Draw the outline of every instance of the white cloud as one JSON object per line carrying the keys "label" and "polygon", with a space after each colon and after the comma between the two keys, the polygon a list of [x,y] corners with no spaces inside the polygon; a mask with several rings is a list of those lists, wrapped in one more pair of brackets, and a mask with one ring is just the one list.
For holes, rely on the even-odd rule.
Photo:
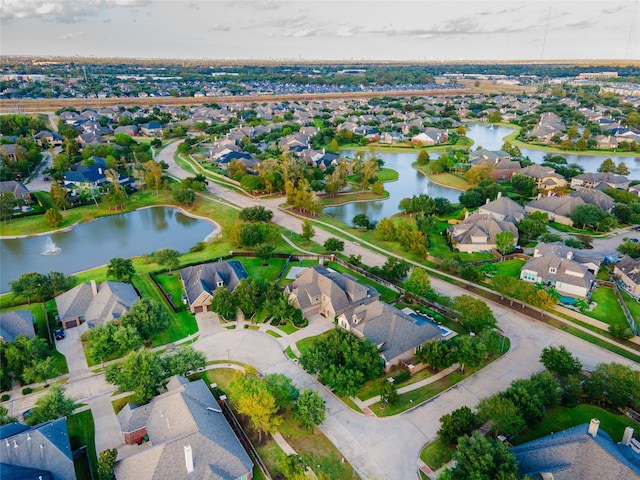
{"label": "white cloud", "polygon": [[106,8],[121,7],[137,7],[149,4],[151,0],[35,0],[3,0],[0,6],[0,15],[3,20],[8,21],[18,19],[35,18],[59,19],[67,21],[93,15]]}

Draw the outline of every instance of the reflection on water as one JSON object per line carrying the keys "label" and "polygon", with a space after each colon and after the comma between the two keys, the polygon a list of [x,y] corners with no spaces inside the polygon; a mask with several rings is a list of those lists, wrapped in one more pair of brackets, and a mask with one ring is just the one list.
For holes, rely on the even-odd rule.
{"label": "reflection on water", "polygon": [[91,268],[108,263],[111,258],[118,257],[127,258],[146,254],[162,248],[171,248],[184,253],[212,232],[212,226],[204,221],[188,217],[171,208],[158,207],[106,217],[78,226],[68,232],[59,232],[48,236],[46,242],[51,242],[61,250],[58,255],[41,256],[46,238],[41,236],[21,239],[0,240],[0,257],[1,261],[0,280],[0,291],[4,292],[9,291],[9,282],[24,273],[58,271],[67,274]]}
{"label": "reflection on water", "polygon": [[[392,216],[398,212],[398,203],[404,198],[423,193],[433,197],[444,197],[455,203],[459,201],[460,191],[434,184],[424,175],[410,166],[417,158],[417,153],[389,153],[377,152],[378,156],[385,162],[384,166],[396,170],[399,175],[398,181],[385,183],[385,188],[390,194],[389,199],[382,201],[354,203],[344,205],[325,208],[324,212],[346,224],[350,224],[354,216],[361,213],[365,214],[373,221],[378,221],[383,218]],[[480,147],[490,150],[500,150],[504,144],[504,137],[513,132],[513,128],[501,126],[490,126],[482,124],[470,124],[466,135],[474,141],[473,149]],[[584,167],[585,171],[595,172],[605,158],[611,158],[617,164],[624,161],[630,170],[629,178],[633,180],[640,180],[640,157],[629,157],[563,154],[569,163],[576,163]],[[522,153],[536,163],[543,163],[546,152],[529,149],[521,149]],[[345,156],[350,157],[356,156],[354,151],[344,151]],[[431,160],[439,157],[438,153],[430,153]]]}

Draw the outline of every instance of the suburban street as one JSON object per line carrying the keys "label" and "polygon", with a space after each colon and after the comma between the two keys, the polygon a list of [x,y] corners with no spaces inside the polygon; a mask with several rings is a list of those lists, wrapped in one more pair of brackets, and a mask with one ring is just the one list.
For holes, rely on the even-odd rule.
{"label": "suburban street", "polygon": [[[480,399],[507,388],[513,380],[527,377],[541,369],[539,358],[542,349],[551,345],[564,345],[580,359],[587,370],[602,362],[618,362],[640,370],[640,365],[550,326],[492,302],[488,302],[501,328],[511,340],[511,349],[506,355],[474,375],[429,401],[395,417],[379,418],[358,413],[347,406],[283,353],[286,348],[302,338],[318,334],[333,327],[329,320],[316,318],[303,330],[277,339],[260,331],[238,328],[231,331],[221,326],[213,314],[198,315],[199,332],[193,346],[206,354],[208,360],[230,360],[254,365],[261,373],[282,373],[293,379],[300,389],[306,387],[318,391],[327,403],[327,418],[321,429],[351,464],[361,478],[402,480],[416,477],[419,453],[423,446],[435,438],[441,416],[465,405],[474,408]],[[67,330],[67,338],[57,342],[58,349],[66,356],[69,367],[68,381],[63,385],[68,395],[92,410],[96,424],[96,448],[98,452],[108,448],[120,448],[120,456],[135,451],[135,447],[125,447],[111,405],[115,388],[104,381],[104,374],[89,372],[76,329]],[[244,196],[210,181],[207,192],[242,208],[261,204],[274,212],[274,222],[290,230],[301,232],[301,220],[278,210],[281,198],[266,200]],[[345,242],[345,254],[363,255],[363,262],[372,265],[382,265],[387,257],[352,242]],[[30,407],[43,392],[22,396],[18,389],[12,393],[12,399],[5,404],[15,416]],[[158,154],[157,160],[166,162],[169,166],[169,173],[179,179],[192,175],[179,168],[173,159],[178,143],[172,143]],[[471,293],[456,286],[432,277],[431,282],[435,290],[450,297]],[[315,226],[316,234],[314,240],[321,243],[333,235]]]}

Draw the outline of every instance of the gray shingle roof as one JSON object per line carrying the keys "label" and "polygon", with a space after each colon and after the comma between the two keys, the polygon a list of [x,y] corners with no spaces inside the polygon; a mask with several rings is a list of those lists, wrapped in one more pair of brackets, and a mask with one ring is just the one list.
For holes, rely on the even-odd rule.
{"label": "gray shingle roof", "polygon": [[97,286],[97,295],[93,295],[91,284],[83,283],[56,297],[56,304],[61,321],[82,316],[91,327],[119,318],[130,309],[131,305],[139,298],[135,290],[130,284],[119,282],[106,281]]}
{"label": "gray shingle roof", "polygon": [[[383,354],[387,361],[391,361],[402,354],[423,344],[429,340],[441,338],[441,330],[429,322],[420,325],[416,324],[416,319],[392,306],[382,302],[377,301],[356,309],[362,316],[362,309],[367,309],[363,319],[351,327],[359,331],[374,344],[379,346],[379,351]],[[351,315],[347,316],[351,322]]]}
{"label": "gray shingle roof", "polygon": [[504,220],[516,223],[526,216],[524,207],[511,199],[510,198],[502,196],[478,208],[478,213],[489,214],[500,220]]}
{"label": "gray shingle roof", "polygon": [[191,305],[204,291],[209,295],[213,295],[219,281],[223,282],[224,286],[232,293],[241,280],[248,277],[247,273],[241,263],[235,260],[226,262],[213,262],[184,268],[180,270],[180,275],[185,288],[188,301]]}
{"label": "gray shingle roof", "polygon": [[529,202],[526,206],[558,215],[569,217],[577,206],[587,203],[579,197],[565,196],[548,196]]}
{"label": "gray shingle roof", "polygon": [[[134,479],[196,479],[235,480],[252,472],[253,464],[229,425],[223,414],[209,409],[207,407],[219,408],[215,399],[204,382],[199,380],[194,382],[179,385],[153,400],[149,405],[135,409],[146,408],[146,426],[152,447],[119,461],[116,467],[116,476],[119,480]],[[187,474],[184,450],[185,445],[190,445],[193,453],[194,472]]]}
{"label": "gray shingle roof", "polygon": [[14,341],[20,335],[25,335],[30,338],[35,337],[34,322],[34,318],[30,310],[16,310],[14,311],[0,313],[0,339],[7,341]]}
{"label": "gray shingle roof", "polygon": [[628,480],[637,480],[640,476],[640,456],[632,452],[630,448],[620,445],[616,445],[604,431],[599,430],[595,438],[587,434],[589,424],[585,424],[532,441],[512,448],[518,462],[521,475],[534,475],[547,472],[552,473],[555,480],[600,480],[605,479]]}
{"label": "gray shingle roof", "polygon": [[568,196],[582,199],[585,203],[589,203],[593,204],[597,206],[601,209],[608,212],[614,207],[614,200],[608,195],[597,189],[579,189]]}
{"label": "gray shingle roof", "polygon": [[58,480],[75,480],[76,478],[67,428],[66,417],[31,427],[2,431],[12,434],[3,437],[0,446],[0,458],[2,463],[17,467],[23,467],[51,472],[53,479]]}

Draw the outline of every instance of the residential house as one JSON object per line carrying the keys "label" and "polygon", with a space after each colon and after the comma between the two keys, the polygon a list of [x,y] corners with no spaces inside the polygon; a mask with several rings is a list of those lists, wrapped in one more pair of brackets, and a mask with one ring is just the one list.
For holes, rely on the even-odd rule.
{"label": "residential house", "polygon": [[160,136],[163,134],[164,128],[160,123],[156,122],[147,122],[149,123],[144,123],[140,125],[140,134],[147,136]]}
{"label": "residential house", "polygon": [[537,190],[546,191],[554,190],[565,187],[569,184],[564,177],[559,174],[557,174],[553,168],[534,164],[513,172],[532,178],[536,183]]}
{"label": "residential house", "polygon": [[516,224],[525,217],[526,213],[524,207],[511,199],[507,197],[503,197],[500,191],[496,200],[492,201],[487,200],[486,204],[478,208],[477,213],[491,215],[496,219],[502,221],[508,221]]}
{"label": "residential house", "polygon": [[359,338],[365,337],[377,346],[380,356],[384,362],[385,370],[389,370],[393,366],[411,359],[423,344],[431,340],[438,340],[442,338],[442,333],[436,324],[415,317],[383,302],[376,300],[369,303],[350,307],[338,316],[338,326],[349,331]]}
{"label": "residential house", "polygon": [[379,297],[379,293],[373,288],[359,284],[352,276],[339,273],[319,265],[305,269],[294,281],[285,287],[285,292],[295,307],[301,309],[304,317],[308,318],[318,313],[326,318],[333,319],[354,306],[371,303]]}
{"label": "residential house", "polygon": [[573,222],[570,217],[576,207],[587,203],[579,197],[565,196],[549,196],[543,197],[539,196],[539,198],[530,202],[524,207],[527,214],[537,211],[547,213],[550,221],[555,221],[562,224],[572,226]]}
{"label": "residential house", "polygon": [[227,262],[214,262],[187,267],[180,270],[180,276],[183,284],[190,310],[194,313],[199,313],[211,310],[211,300],[217,288],[225,287],[232,293],[241,280],[248,277],[247,273],[242,264],[236,260],[232,260]]}
{"label": "residential house", "polygon": [[553,112],[542,113],[539,121],[535,128],[531,129],[526,136],[531,139],[535,138],[543,143],[547,144],[551,143],[552,137],[556,136],[561,137],[564,135],[565,125],[561,117]]}
{"label": "residential house", "polygon": [[422,132],[416,135],[411,138],[411,143],[422,146],[433,145],[439,144],[446,143],[448,139],[448,135],[446,130],[442,130],[433,128],[427,128]]}
{"label": "residential house", "polygon": [[81,189],[91,189],[98,188],[107,181],[106,173],[107,167],[105,158],[95,157],[91,157],[89,165],[73,165],[64,175],[64,181],[67,188],[75,187]]}
{"label": "residential house", "polygon": [[447,228],[447,234],[453,248],[457,248],[461,252],[473,252],[490,251],[496,248],[496,236],[504,231],[510,231],[514,237],[514,244],[518,244],[518,231],[514,223],[508,220],[500,220],[495,217],[493,213],[486,214],[480,213],[474,213],[457,225],[452,225]]}
{"label": "residential house", "polygon": [[470,153],[468,165],[475,166],[489,165],[493,167],[492,175],[495,182],[505,182],[510,181],[512,175],[521,169],[520,163],[511,159],[511,157],[508,153],[501,151],[490,151],[485,149],[481,149]]}
{"label": "residential house", "polygon": [[16,200],[20,200],[26,203],[31,203],[32,200],[30,192],[26,186],[21,182],[13,180],[7,181],[0,181],[0,194],[7,192],[11,192],[15,196]]}
{"label": "residential house", "polygon": [[626,176],[618,175],[608,172],[588,172],[571,178],[571,189],[577,189],[581,188],[588,189],[598,189],[611,188],[627,190],[631,181]]}
{"label": "residential house", "polygon": [[135,408],[128,404],[117,416],[125,443],[133,445],[138,437],[148,436],[150,445],[133,450],[133,454],[118,461],[115,468],[116,480],[176,480],[180,479],[223,480],[251,480],[253,476],[253,463],[229,424],[220,406],[202,379],[192,382],[182,377],[174,377],[168,383],[167,392],[154,398],[149,404]]}
{"label": "residential house", "polygon": [[0,144],[0,158],[4,159],[8,159],[12,161],[16,161],[20,158],[25,158],[27,151],[23,146],[15,144]]}
{"label": "residential house", "polygon": [[601,191],[597,189],[586,189],[582,188],[570,194],[569,197],[580,198],[586,203],[590,203],[597,206],[602,210],[606,212],[610,212],[615,204],[614,200],[609,196]]}
{"label": "residential house", "polygon": [[624,282],[629,288],[629,293],[635,297],[640,297],[640,258],[633,258],[625,255],[621,260],[616,263],[614,269],[614,276]]}
{"label": "residential house", "polygon": [[119,282],[105,281],[98,285],[94,279],[89,283],[83,283],[60,295],[55,298],[59,319],[64,329],[75,327],[86,321],[87,328],[93,328],[98,325],[102,325],[107,322],[120,319],[123,315],[129,311],[133,303],[140,298],[131,284]]}
{"label": "residential house", "polygon": [[639,184],[628,187],[628,191],[631,193],[640,196],[640,184]]}
{"label": "residential house", "polygon": [[544,284],[550,287],[554,287],[559,293],[575,297],[587,297],[595,282],[595,273],[599,267],[599,260],[588,259],[575,254],[573,250],[559,243],[544,244],[540,243],[535,248],[533,257],[521,269],[520,278],[525,281]]}
{"label": "residential house", "polygon": [[127,135],[131,137],[137,136],[139,134],[139,130],[137,126],[135,125],[125,125],[123,126],[119,126],[114,129],[114,135],[117,134],[123,134]]}
{"label": "residential house", "polygon": [[56,132],[46,131],[39,131],[34,137],[34,139],[38,145],[42,146],[46,142],[51,146],[61,146],[64,141],[64,137]]}
{"label": "residential house", "polygon": [[640,443],[633,438],[633,430],[630,426],[626,428],[620,443],[615,443],[607,433],[599,430],[599,420],[593,418],[589,424],[584,424],[519,445],[510,449],[517,459],[519,472],[522,477],[550,480],[599,480],[603,479],[636,480],[640,477]]}
{"label": "residential house", "polygon": [[75,480],[76,476],[70,444],[66,418],[62,418],[31,427],[18,423],[13,423],[0,427],[0,479],[65,480]]}
{"label": "residential house", "polygon": [[0,313],[0,340],[9,342],[13,342],[18,336],[23,335],[27,336],[29,338],[33,338],[35,335],[34,325],[35,321],[32,312],[29,310],[15,310]]}

